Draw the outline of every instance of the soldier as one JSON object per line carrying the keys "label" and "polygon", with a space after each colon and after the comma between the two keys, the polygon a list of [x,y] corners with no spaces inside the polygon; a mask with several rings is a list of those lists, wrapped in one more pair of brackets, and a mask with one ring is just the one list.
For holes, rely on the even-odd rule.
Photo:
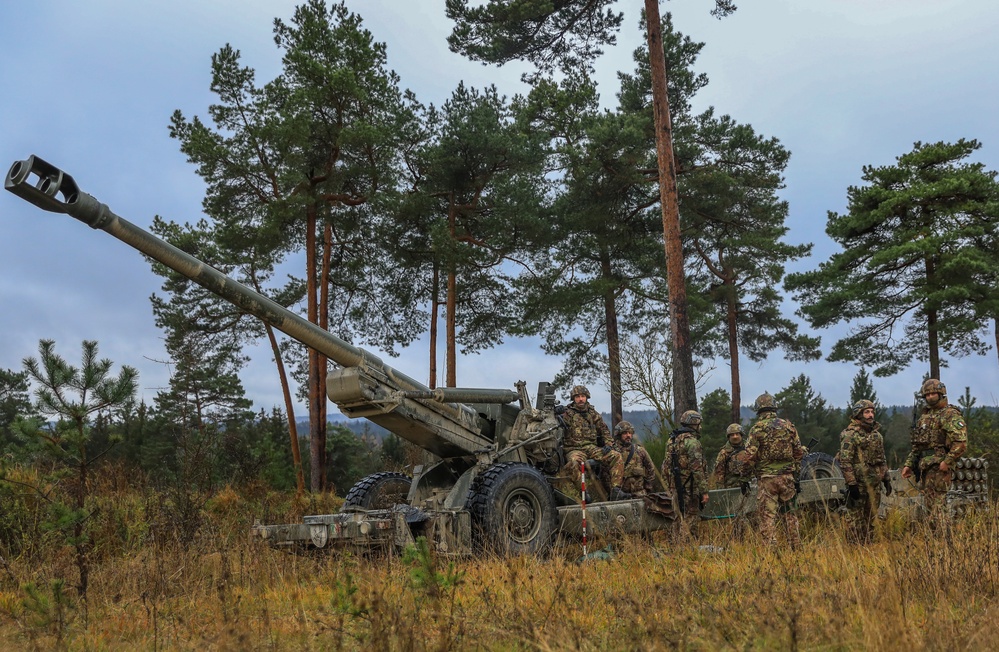
{"label": "soldier", "polygon": [[760,531],[764,544],[777,545],[776,522],[780,514],[786,528],[788,543],[794,548],[800,547],[800,530],[792,501],[800,490],[798,478],[803,451],[796,428],[789,420],[778,418],[776,400],[768,393],[764,393],[755,400],[754,408],[759,418],[750,430],[748,443],[749,461],[758,480],[757,507]]}
{"label": "soldier", "polygon": [[749,482],[752,476],[752,470],[748,464],[748,453],[743,440],[745,434],[741,424],[733,423],[726,428],[727,442],[718,453],[711,479],[712,486],[716,488],[734,488],[739,487],[747,491]]}
{"label": "soldier", "polygon": [[621,454],[611,446],[609,429],[600,414],[589,403],[590,394],[586,386],[578,385],[572,388],[570,396],[572,403],[561,413],[565,426],[565,433],[563,441],[563,449],[566,455],[568,471],[579,487],[581,472],[580,466],[588,459],[598,460],[608,468],[611,485],[610,500],[618,500],[631,497],[621,489],[624,472],[624,466]]}
{"label": "soldier", "polygon": [[697,411],[689,410],[681,415],[680,421],[681,427],[672,432],[667,447],[662,469],[663,475],[667,480],[667,486],[674,499],[674,508],[680,512],[680,518],[674,521],[675,527],[674,534],[681,538],[696,538],[701,509],[708,503],[706,468],[700,439],[701,416]]}
{"label": "soldier", "polygon": [[837,456],[847,487],[847,511],[848,535],[854,542],[863,543],[870,541],[873,531],[873,524],[881,502],[881,484],[889,495],[892,489],[889,476],[880,424],[875,421],[875,404],[863,398],[852,406],[851,421],[841,435],[841,445]]}
{"label": "soldier", "polygon": [[746,514],[749,501],[750,481],[752,477],[752,469],[749,463],[749,455],[744,442],[744,430],[741,424],[733,423],[726,428],[727,442],[718,453],[710,482],[715,488],[741,488],[742,495],[734,510],[734,519],[732,535],[737,539],[741,539],[749,526],[750,516]]}
{"label": "soldier", "polygon": [[622,421],[614,428],[615,440],[614,447],[622,457],[624,461],[624,476],[622,484],[622,490],[633,495],[642,495],[655,492],[655,467],[648,452],[642,445],[634,441],[634,427],[627,421]]}
{"label": "soldier", "polygon": [[944,501],[945,495],[953,478],[953,469],[957,461],[965,452],[967,444],[967,429],[961,411],[948,403],[945,384],[936,379],[926,379],[922,385],[921,393],[926,405],[911,433],[911,450],[904,464],[901,477],[908,478],[916,474],[917,482],[922,477],[925,506],[933,522],[940,523],[946,518]]}

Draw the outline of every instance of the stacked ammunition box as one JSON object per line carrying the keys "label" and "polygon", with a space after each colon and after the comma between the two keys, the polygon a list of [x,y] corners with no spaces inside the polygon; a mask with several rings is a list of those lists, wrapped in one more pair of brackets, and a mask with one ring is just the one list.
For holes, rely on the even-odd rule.
{"label": "stacked ammunition box", "polygon": [[975,458],[963,457],[958,460],[954,473],[953,480],[947,495],[947,502],[950,512],[956,516],[962,516],[974,509],[988,508],[990,504],[989,500],[988,461],[982,458]]}

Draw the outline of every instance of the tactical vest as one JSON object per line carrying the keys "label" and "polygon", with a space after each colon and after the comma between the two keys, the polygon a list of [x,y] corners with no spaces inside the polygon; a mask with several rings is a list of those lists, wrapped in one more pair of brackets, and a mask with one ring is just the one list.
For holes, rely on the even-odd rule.
{"label": "tactical vest", "polygon": [[942,424],[944,419],[962,415],[960,409],[949,404],[943,408],[937,410],[926,408],[911,433],[911,440],[913,447],[918,449],[935,448],[949,448],[951,442],[947,442],[947,433]]}
{"label": "tactical vest", "polygon": [[800,448],[800,440],[796,430],[790,422],[777,417],[756,422],[751,431],[751,437],[755,434],[758,443],[756,467],[765,474],[776,474],[791,472],[796,458],[795,454]]}
{"label": "tactical vest", "polygon": [[751,472],[749,464],[749,454],[744,444],[737,447],[731,447],[731,450],[725,461],[725,467],[724,471],[726,481],[731,478],[748,478]]}

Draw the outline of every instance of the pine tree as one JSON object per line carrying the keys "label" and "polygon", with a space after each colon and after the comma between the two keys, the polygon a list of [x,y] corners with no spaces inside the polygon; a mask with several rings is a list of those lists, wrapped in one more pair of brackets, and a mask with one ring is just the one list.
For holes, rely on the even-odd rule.
{"label": "pine tree", "polygon": [[[581,68],[588,70],[604,45],[612,44],[623,17],[608,8],[615,0],[573,0],[557,3],[534,0],[515,0],[511,2],[490,2],[483,6],[470,6],[469,0],[447,0],[447,15],[457,23],[449,41],[451,49],[483,62],[502,63],[516,59],[525,59],[535,64],[542,73],[558,68],[565,71]],[[668,282],[671,341],[674,348],[674,397],[676,414],[696,408],[697,404],[684,275],[670,107],[667,92],[668,83],[658,0],[646,0],[645,7],[648,19],[645,23],[650,59],[657,151],[657,166]],[[723,17],[736,9],[732,0],[716,0],[714,15]]]}
{"label": "pine tree", "polygon": [[995,318],[999,304],[999,188],[995,173],[967,160],[981,145],[976,141],[962,139],[955,143],[916,144],[911,152],[898,157],[895,165],[862,168],[866,185],[848,188],[848,212],[841,214],[830,212],[825,232],[844,249],[812,271],[789,275],[787,283],[802,304],[800,313],[817,329],[845,322],[853,325],[848,335],[835,343],[827,359],[856,361],[874,365],[874,376],[891,376],[915,361],[928,361],[929,376],[939,378],[942,365],[941,351],[957,357],[986,351],[990,347],[982,337],[987,321]]}
{"label": "pine tree", "polygon": [[[304,276],[280,290],[284,306],[303,300],[309,321],[350,341],[355,335],[388,348],[410,342],[418,332],[414,305],[382,291],[382,282],[394,272],[377,250],[372,211],[366,209],[382,192],[396,188],[401,147],[413,130],[413,112],[409,100],[398,87],[398,76],[386,68],[386,51],[341,2],[327,8],[323,0],[310,0],[296,9],[291,21],[275,20],[275,41],[282,52],[282,73],[271,82],[258,87],[253,70],[241,65],[239,52],[227,45],[213,56],[212,87],[220,102],[210,107],[211,127],[196,117],[189,121],[178,110],[171,120],[171,133],[207,182],[205,211],[227,231],[274,244],[250,249],[267,255],[264,267],[280,261],[279,255],[305,252]],[[325,381],[328,361],[319,352],[309,349],[302,365],[310,416],[312,490],[325,489],[326,413]]]}
{"label": "pine tree", "polygon": [[79,576],[77,591],[85,605],[88,591],[92,549],[92,541],[88,531],[92,511],[89,501],[91,493],[91,475],[94,465],[117,441],[116,437],[110,438],[102,448],[97,449],[93,440],[94,421],[99,417],[110,418],[116,409],[129,404],[134,404],[138,373],[134,368],[123,365],[117,376],[112,376],[113,361],[98,358],[98,342],[85,340],[82,344],[82,361],[79,367],[71,365],[55,351],[55,342],[43,339],[39,343],[39,358],[29,357],[23,360],[24,369],[34,383],[35,409],[41,416],[55,421],[20,421],[21,436],[29,436],[41,443],[46,456],[54,466],[54,475],[51,480],[64,479],[68,500],[64,501],[58,493],[48,494],[39,490],[38,494],[48,500],[52,526],[63,533],[65,540],[76,551],[74,560]]}

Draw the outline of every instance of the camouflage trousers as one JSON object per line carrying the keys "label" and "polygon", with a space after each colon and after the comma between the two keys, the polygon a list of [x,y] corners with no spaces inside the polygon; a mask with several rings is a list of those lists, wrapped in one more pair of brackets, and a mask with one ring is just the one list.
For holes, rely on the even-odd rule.
{"label": "camouflage trousers", "polygon": [[[929,520],[932,525],[942,525],[947,523],[948,516],[945,498],[953,478],[953,471],[939,471],[939,460],[935,463],[929,465],[922,471],[923,491],[924,503]],[[935,458],[924,458],[930,460]]]}
{"label": "camouflage trousers", "polygon": [[878,514],[881,501],[880,483],[872,485],[861,482],[860,487],[860,497],[856,500],[848,500],[845,518],[847,525],[847,535],[850,540],[857,543],[866,543],[872,540],[874,529],[874,522]]}
{"label": "camouflage trousers", "polygon": [[747,494],[742,496],[735,510],[735,515],[732,520],[732,530],[731,534],[734,539],[739,540],[744,539],[747,533],[756,526],[756,513],[747,511],[750,506],[750,502],[752,498],[752,494]]}
{"label": "camouflage trousers", "polygon": [[630,476],[623,479],[621,486],[622,490],[633,495],[645,495],[645,482],[643,477],[638,477]]}
{"label": "camouflage trousers", "polygon": [[602,448],[594,445],[580,447],[566,450],[566,469],[573,479],[578,488],[581,478],[581,465],[588,459],[598,460],[607,470],[611,487],[620,487],[624,476],[624,464],[620,453],[612,448],[606,454]]}
{"label": "camouflage trousers", "polygon": [[773,476],[763,476],[758,479],[757,509],[759,520],[759,529],[764,545],[777,546],[777,520],[781,520],[785,528],[787,541],[791,547],[798,549],[801,545],[799,525],[793,502],[795,496],[794,477],[789,474]]}
{"label": "camouflage trousers", "polygon": [[[700,500],[701,496],[692,496],[686,495],[685,500],[684,509],[673,522],[671,528],[671,537],[675,543],[692,543],[696,541],[700,519]],[[674,498],[674,505],[678,507]]]}

